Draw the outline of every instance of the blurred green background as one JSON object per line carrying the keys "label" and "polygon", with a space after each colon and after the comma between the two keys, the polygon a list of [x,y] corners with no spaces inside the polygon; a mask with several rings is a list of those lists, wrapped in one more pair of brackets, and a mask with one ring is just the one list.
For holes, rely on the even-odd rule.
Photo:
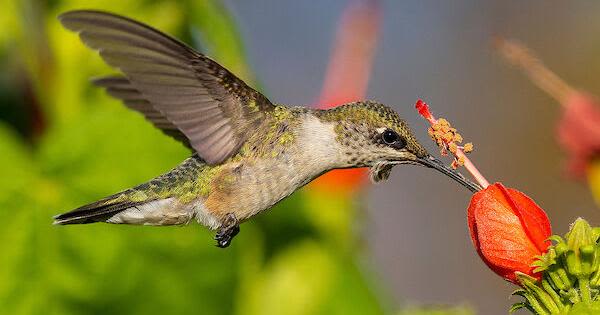
{"label": "blurred green background", "polygon": [[[163,135],[144,120],[89,84],[90,77],[113,72],[73,34],[61,28],[55,17],[60,13],[75,8],[105,9],[147,22],[201,49],[247,81],[258,84],[249,70],[236,24],[225,5],[219,1],[71,1],[22,1],[2,0],[0,18],[0,59],[2,71],[0,78],[0,162],[2,173],[0,184],[0,221],[7,223],[0,231],[0,314],[378,314],[395,313],[397,306],[376,279],[381,276],[374,273],[361,251],[362,245],[352,228],[355,206],[342,200],[312,197],[313,203],[340,213],[336,216],[328,213],[316,211],[300,193],[250,224],[244,224],[242,236],[227,250],[215,248],[211,232],[198,226],[158,228],[133,226],[94,225],[61,227],[50,225],[53,215],[147,180],[170,169],[189,155],[188,150]],[[453,314],[466,314],[462,308],[456,308]]]}
{"label": "blurred green background", "polygon": [[[311,194],[304,189],[254,221],[242,225],[242,232],[226,251],[213,246],[212,233],[197,225],[163,228],[99,224],[62,227],[51,226],[52,216],[147,180],[173,167],[190,154],[187,150],[89,83],[89,78],[114,73],[72,33],[62,29],[55,17],[63,11],[82,8],[104,9],[144,21],[200,49],[278,102],[315,105],[339,15],[350,1],[204,0],[172,1],[144,0],[99,1],[65,0],[0,0],[0,193],[0,314],[473,314],[504,314],[513,301],[507,298],[513,288],[487,270],[471,247],[465,217],[468,194],[462,188],[421,168],[398,168],[388,183],[356,196]],[[526,192],[547,210],[557,233],[563,234],[574,217],[584,215],[594,225],[600,217],[585,186],[565,180],[560,171],[561,154],[554,141],[553,130],[557,106],[517,72],[496,59],[488,48],[489,40],[496,32],[523,40],[569,80],[594,92],[599,91],[596,29],[600,27],[594,14],[600,7],[587,1],[575,1],[572,7],[560,1],[532,1],[518,6],[499,1],[389,1],[383,1],[382,33],[369,92],[370,97],[392,105],[421,133],[417,136],[428,144],[425,128],[411,107],[420,96],[460,128],[464,137],[477,145],[473,156],[483,173]]]}

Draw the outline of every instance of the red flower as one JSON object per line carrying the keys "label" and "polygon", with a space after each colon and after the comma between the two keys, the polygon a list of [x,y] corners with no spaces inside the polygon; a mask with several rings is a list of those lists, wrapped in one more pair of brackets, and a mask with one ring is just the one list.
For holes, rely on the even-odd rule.
{"label": "red flower", "polygon": [[[514,189],[506,188],[500,183],[490,185],[469,159],[464,156],[463,148],[457,147],[451,151],[455,158],[463,158],[467,169],[484,189],[475,193],[472,198],[468,210],[468,224],[473,244],[482,260],[496,273],[505,279],[519,285],[515,273],[517,271],[540,279],[540,274],[534,274],[532,265],[536,258],[546,252],[551,243],[548,239],[551,235],[551,227],[547,215],[534,201],[524,194]],[[419,99],[415,106],[419,113],[434,127],[443,119],[436,119],[432,114],[427,104]],[[434,140],[445,152],[453,142],[436,139],[436,133],[429,132]]]}
{"label": "red flower", "polygon": [[544,253],[551,244],[547,239],[551,236],[551,226],[546,214],[534,201],[524,194],[514,189],[506,188],[501,183],[496,183],[474,194],[468,208],[468,223],[473,244],[482,260],[496,273],[505,279],[517,284],[515,273],[517,271],[539,278],[539,274],[533,274],[531,265],[536,257]]}

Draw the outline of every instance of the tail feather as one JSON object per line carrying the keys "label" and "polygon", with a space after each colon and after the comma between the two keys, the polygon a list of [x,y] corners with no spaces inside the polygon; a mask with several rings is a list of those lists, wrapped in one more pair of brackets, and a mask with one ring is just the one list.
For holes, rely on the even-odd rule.
{"label": "tail feather", "polygon": [[146,202],[118,201],[118,197],[122,194],[117,194],[89,204],[59,215],[55,216],[53,224],[57,225],[78,224],[84,224],[98,222],[104,222],[114,215],[124,210],[141,205]]}
{"label": "tail feather", "polygon": [[[82,224],[98,222],[104,222],[118,224],[171,225],[187,224],[196,215],[196,210],[201,209],[200,199],[181,203],[175,192],[183,194],[199,193],[186,187],[186,183],[194,182],[200,176],[207,166],[200,157],[194,155],[172,170],[147,182],[108,197],[54,217],[54,224],[60,225],[73,224]],[[213,218],[209,218],[210,224],[218,225]]]}

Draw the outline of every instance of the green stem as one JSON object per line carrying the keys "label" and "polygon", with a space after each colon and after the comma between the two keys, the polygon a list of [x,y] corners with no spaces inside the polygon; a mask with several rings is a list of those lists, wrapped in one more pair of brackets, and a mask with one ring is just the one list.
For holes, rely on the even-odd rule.
{"label": "green stem", "polygon": [[559,267],[556,271],[557,271],[557,273],[561,278],[563,282],[563,283],[568,284],[568,288],[567,289],[571,288],[573,285],[573,284],[566,271],[563,267]]}
{"label": "green stem", "polygon": [[600,271],[596,271],[599,269],[597,268],[593,269],[596,270],[593,275],[590,282],[591,284],[591,286],[596,287],[600,285]]}
{"label": "green stem", "polygon": [[542,281],[542,286],[544,289],[550,296],[560,311],[562,312],[566,309],[559,295],[552,287],[549,282],[545,279],[543,280]]}
{"label": "green stem", "polygon": [[528,299],[529,304],[534,311],[537,315],[550,315],[551,313],[534,298],[530,298],[532,299]]}
{"label": "green stem", "polygon": [[588,303],[592,302],[591,301],[591,294],[589,284],[589,279],[586,277],[582,277],[578,279],[580,291],[580,294],[583,302]]}

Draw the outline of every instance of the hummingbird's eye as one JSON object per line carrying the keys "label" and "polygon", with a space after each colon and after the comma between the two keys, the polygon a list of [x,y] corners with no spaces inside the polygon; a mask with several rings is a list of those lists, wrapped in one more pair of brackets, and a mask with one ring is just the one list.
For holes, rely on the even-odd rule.
{"label": "hummingbird's eye", "polygon": [[405,147],[407,142],[394,131],[389,129],[386,129],[381,135],[381,137],[383,141],[386,145],[390,146],[396,149],[401,149]]}
{"label": "hummingbird's eye", "polygon": [[386,129],[382,134],[382,138],[385,144],[390,145],[392,145],[396,143],[399,139],[400,138],[398,134],[395,132],[389,129]]}

